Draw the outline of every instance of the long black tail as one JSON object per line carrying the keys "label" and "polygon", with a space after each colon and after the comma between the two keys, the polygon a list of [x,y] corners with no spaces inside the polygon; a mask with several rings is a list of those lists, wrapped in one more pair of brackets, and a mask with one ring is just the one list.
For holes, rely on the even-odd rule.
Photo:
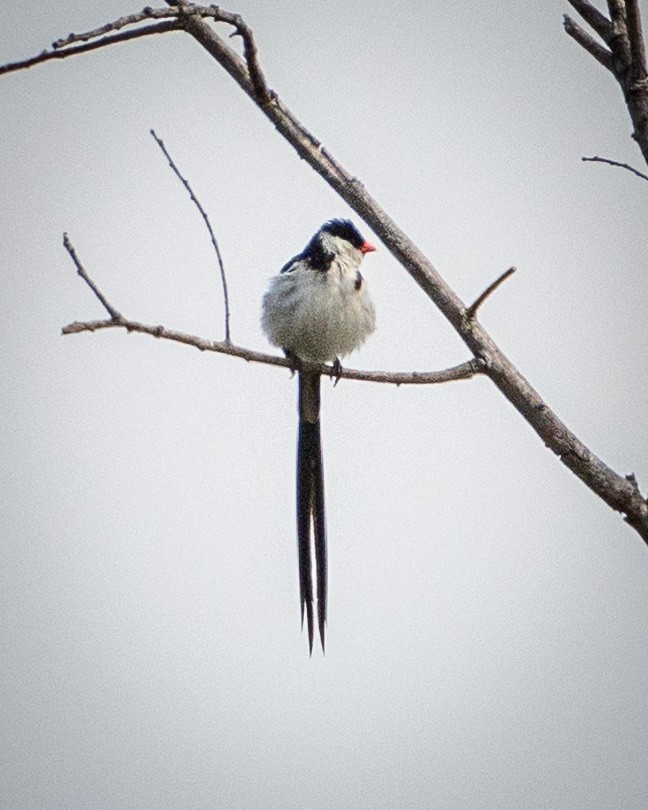
{"label": "long black tail", "polygon": [[[325,647],[325,633],[327,602],[327,559],[323,467],[320,426],[320,377],[319,373],[299,372],[299,426],[297,460],[297,527],[300,592],[302,626],[306,610],[310,653],[313,646],[314,626],[312,566],[312,549],[314,545],[317,611],[319,633],[323,651]],[[311,523],[313,527],[314,544],[311,540]]]}

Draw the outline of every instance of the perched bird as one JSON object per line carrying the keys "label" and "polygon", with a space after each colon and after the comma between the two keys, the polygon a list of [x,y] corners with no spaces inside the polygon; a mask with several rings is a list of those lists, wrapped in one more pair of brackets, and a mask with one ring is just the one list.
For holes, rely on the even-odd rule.
{"label": "perched bird", "polygon": [[358,348],[375,329],[375,311],[359,268],[365,254],[375,249],[348,219],[334,219],[325,223],[313,236],[303,251],[292,259],[271,280],[262,305],[262,327],[270,342],[284,351],[287,357],[294,361],[299,381],[299,423],[297,457],[297,533],[302,627],[306,611],[310,653],[313,647],[314,601],[312,570],[312,553],[314,549],[318,627],[321,644],[324,651],[327,610],[327,558],[323,469],[320,427],[320,373],[308,365],[332,362],[340,373],[340,359]]}

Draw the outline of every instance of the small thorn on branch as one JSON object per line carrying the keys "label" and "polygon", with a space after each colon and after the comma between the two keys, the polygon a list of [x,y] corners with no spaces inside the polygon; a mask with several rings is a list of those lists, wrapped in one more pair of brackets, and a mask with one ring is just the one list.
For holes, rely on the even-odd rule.
{"label": "small thorn on branch", "polygon": [[492,284],[488,286],[466,311],[467,318],[471,320],[475,319],[477,311],[487,298],[508,278],[518,269],[514,266],[511,266],[495,280]]}

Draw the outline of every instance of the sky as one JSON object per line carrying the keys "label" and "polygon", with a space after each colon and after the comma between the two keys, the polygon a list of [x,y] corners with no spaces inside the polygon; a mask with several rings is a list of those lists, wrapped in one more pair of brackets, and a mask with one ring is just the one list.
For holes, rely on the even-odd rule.
{"label": "sky", "polygon": [[[215,339],[223,338],[223,307],[213,252],[203,223],[148,132],[154,127],[210,215],[224,257],[230,292],[233,339],[242,346],[271,352],[259,327],[260,301],[268,281],[328,217],[350,216],[378,249],[362,265],[378,314],[378,330],[347,366],[405,371],[442,369],[470,358],[464,344],[375,236],[298,156],[222,69],[189,36],[176,33],[134,41],[0,78],[0,269],[0,406],[5,427],[0,438],[0,620],[3,733],[0,742],[0,806],[11,808],[412,808],[644,808],[647,804],[648,550],[641,538],[560,463],[487,379],[409,388],[346,381],[323,385],[323,428],[328,516],[330,593],[327,652],[310,655],[300,628],[294,505],[296,382],[286,371],[118,330],[62,337],[63,325],[104,316],[61,245],[64,231],[109,301],[130,318]],[[566,2],[437,3],[241,2],[235,7],[254,29],[268,82],[297,116],[369,190],[467,303],[511,264],[519,269],[482,307],[479,318],[503,350],[580,439],[614,469],[648,487],[647,184],[629,172],[580,160],[596,154],[643,168],[619,89],[610,75],[562,31]],[[47,4],[26,0],[3,9],[0,63],[33,56],[62,35],[90,29],[140,8],[119,0]]]}

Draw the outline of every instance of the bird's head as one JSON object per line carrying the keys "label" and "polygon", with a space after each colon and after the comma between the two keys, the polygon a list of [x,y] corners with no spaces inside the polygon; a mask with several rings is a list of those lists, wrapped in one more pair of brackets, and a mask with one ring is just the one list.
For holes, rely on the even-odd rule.
{"label": "bird's head", "polygon": [[326,252],[342,257],[347,256],[356,260],[358,265],[365,254],[374,251],[375,247],[364,239],[356,227],[349,219],[331,219],[320,228],[315,237]]}

